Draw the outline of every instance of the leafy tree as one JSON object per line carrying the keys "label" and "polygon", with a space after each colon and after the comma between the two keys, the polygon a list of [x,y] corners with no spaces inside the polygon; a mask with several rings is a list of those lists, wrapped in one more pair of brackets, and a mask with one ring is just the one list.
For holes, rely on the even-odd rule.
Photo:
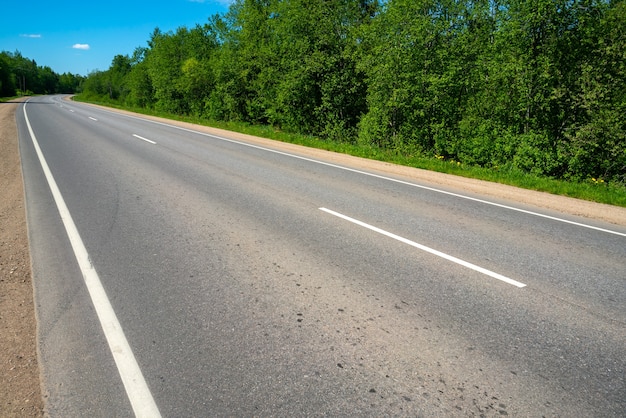
{"label": "leafy tree", "polygon": [[11,96],[15,95],[16,87],[15,75],[13,71],[13,65],[11,57],[8,53],[4,52],[0,52],[0,96]]}
{"label": "leafy tree", "polygon": [[[20,94],[28,94],[32,93],[41,94],[51,94],[59,92],[65,92],[72,93],[76,91],[83,77],[68,74],[71,78],[72,82],[65,83],[62,88],[61,77],[57,74],[48,66],[38,66],[36,62],[23,56],[18,50],[13,53],[4,51],[0,53],[0,96],[13,96],[19,91]],[[66,76],[65,81],[70,80]]]}
{"label": "leafy tree", "polygon": [[161,110],[181,114],[187,112],[187,105],[185,102],[183,92],[179,90],[178,86],[176,82],[181,76],[181,66],[184,58],[183,51],[183,39],[187,32],[187,28],[179,28],[175,34],[171,33],[163,33],[156,28],[149,42],[150,47],[150,51],[146,58],[147,72],[152,83],[156,107]]}
{"label": "leafy tree", "polygon": [[[191,111],[197,114],[203,114],[204,99],[210,90],[212,77],[210,67],[208,63],[212,52],[216,46],[216,42],[207,27],[196,26],[194,29],[180,28],[174,33],[162,33],[159,29],[155,30],[149,42],[150,49],[146,51],[143,62],[147,75],[151,83],[156,107],[163,110],[181,114],[185,114]],[[146,77],[141,76],[139,80],[146,81]]]}
{"label": "leafy tree", "polygon": [[372,24],[365,33],[362,45],[362,58],[359,63],[359,68],[366,76],[368,113],[361,119],[359,137],[362,142],[379,146],[399,149],[410,148],[429,150],[433,147],[434,137],[431,127],[437,125],[434,111],[437,98],[430,94],[429,90],[436,88],[440,79],[437,73],[441,68],[438,57],[440,44],[445,33],[437,28],[439,16],[435,12],[433,2],[426,0],[413,1],[409,0],[393,0],[388,2],[383,12],[375,18]]}
{"label": "leafy tree", "polygon": [[583,50],[578,52],[579,59],[570,92],[573,121],[566,127],[564,152],[568,167],[567,176],[578,179],[599,178],[626,183],[626,25],[626,1],[612,2],[611,7],[604,11],[606,5],[601,3],[587,9],[585,20],[592,23],[578,34],[576,45]]}
{"label": "leafy tree", "polygon": [[365,110],[365,85],[358,75],[354,48],[359,27],[368,23],[377,7],[377,2],[364,1],[334,0],[308,2],[300,1],[279,2],[269,21],[277,64],[273,70],[282,74],[276,86],[276,97],[269,106],[274,122],[289,129],[345,140],[346,136],[353,135],[361,115]]}
{"label": "leafy tree", "polygon": [[51,94],[56,93],[58,88],[59,82],[59,76],[49,67],[45,66],[38,69],[38,91],[47,94]]}
{"label": "leafy tree", "polygon": [[109,97],[110,97],[109,82],[106,72],[102,71],[92,71],[87,77],[83,85],[83,94],[87,99],[104,100]]}
{"label": "leafy tree", "polygon": [[80,88],[83,78],[83,77],[69,73],[63,73],[58,78],[58,84],[56,90],[57,93],[64,93],[68,94],[77,92]]}
{"label": "leafy tree", "polygon": [[150,107],[154,102],[154,96],[152,82],[148,71],[148,67],[145,58],[149,50],[146,48],[141,47],[135,49],[131,62],[131,68],[125,79],[128,90],[127,102],[132,106],[145,107]]}
{"label": "leafy tree", "polygon": [[111,99],[117,99],[124,100],[128,93],[128,89],[126,85],[126,76],[131,72],[131,61],[128,56],[120,55],[116,55],[113,59],[111,65],[106,73],[106,81],[110,100]]}
{"label": "leafy tree", "polygon": [[[411,154],[419,153],[481,166],[506,166],[553,177],[626,182],[626,90],[625,0],[477,0],[460,2],[456,0],[310,0],[235,0],[226,14],[211,17],[205,25],[164,33],[156,28],[145,48],[138,48],[132,58],[116,56],[109,71],[91,73],[82,86],[85,93],[172,112],[222,120],[233,120],[272,125],[279,128],[342,141],[354,141]],[[0,87],[36,86],[36,63],[8,54],[8,67],[0,61]]]}

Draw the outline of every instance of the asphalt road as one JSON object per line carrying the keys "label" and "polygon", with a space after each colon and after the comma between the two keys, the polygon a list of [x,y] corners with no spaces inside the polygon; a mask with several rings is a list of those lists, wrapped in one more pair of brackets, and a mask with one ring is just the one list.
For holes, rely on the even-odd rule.
{"label": "asphalt road", "polygon": [[[17,111],[38,319],[39,345],[47,410],[51,416],[177,416],[626,416],[626,228],[462,194],[453,190],[435,190],[403,179],[339,166],[272,149],[113,113],[53,96],[34,98]],[[37,143],[58,191],[55,198],[33,143]]]}

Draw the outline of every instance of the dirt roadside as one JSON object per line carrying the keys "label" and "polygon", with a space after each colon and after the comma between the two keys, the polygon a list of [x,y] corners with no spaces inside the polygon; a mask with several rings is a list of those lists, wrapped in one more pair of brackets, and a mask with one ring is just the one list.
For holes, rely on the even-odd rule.
{"label": "dirt roadside", "polygon": [[43,417],[43,403],[40,386],[40,376],[37,358],[36,327],[33,299],[33,290],[25,214],[22,175],[18,149],[17,132],[14,114],[18,104],[0,103],[0,417]]}
{"label": "dirt roadside", "polygon": [[[33,292],[25,214],[22,176],[19,156],[15,115],[17,104],[0,103],[0,417],[42,417],[44,409],[40,386],[40,376],[37,359],[36,336],[36,324],[33,300]],[[242,134],[233,134],[236,138],[314,158],[320,157],[338,164],[344,164],[356,168],[377,170],[382,172],[436,185],[447,186],[485,195],[537,206],[557,211],[626,226],[626,208],[615,207],[480,181],[399,166],[313,149],[306,149],[290,144],[283,144]],[[225,131],[177,122],[165,122],[218,135],[226,135]]]}

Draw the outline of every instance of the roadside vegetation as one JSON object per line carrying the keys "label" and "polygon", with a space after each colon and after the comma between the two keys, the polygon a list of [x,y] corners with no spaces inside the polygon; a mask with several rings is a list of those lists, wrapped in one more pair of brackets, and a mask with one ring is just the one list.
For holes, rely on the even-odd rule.
{"label": "roadside vegetation", "polygon": [[450,0],[236,0],[226,14],[213,16],[204,24],[165,33],[156,28],[145,45],[137,48],[132,56],[115,55],[109,70],[92,72],[83,83],[80,100],[98,102],[342,152],[587,199],[626,207],[626,0],[484,0],[459,2]]}
{"label": "roadside vegetation", "polygon": [[[626,207],[626,186],[617,183],[609,184],[597,179],[591,179],[587,182],[564,181],[528,173],[518,169],[487,168],[462,164],[458,161],[414,155],[401,154],[394,150],[385,150],[378,147],[327,140],[314,136],[285,132],[267,125],[252,125],[248,123],[233,121],[213,121],[193,116],[187,116],[118,104],[107,101],[97,101],[91,100],[87,102],[136,112],[142,114],[208,126],[304,146],[347,154],[359,157],[439,172],[500,183],[518,187],[618,206]],[[82,101],[81,96],[75,96],[73,100]]]}
{"label": "roadside vegetation", "polygon": [[50,67],[37,65],[36,61],[25,57],[18,51],[13,53],[2,51],[0,54],[0,101],[21,96],[37,94],[74,93],[79,91],[82,82],[84,77],[70,73],[58,74],[53,71]]}

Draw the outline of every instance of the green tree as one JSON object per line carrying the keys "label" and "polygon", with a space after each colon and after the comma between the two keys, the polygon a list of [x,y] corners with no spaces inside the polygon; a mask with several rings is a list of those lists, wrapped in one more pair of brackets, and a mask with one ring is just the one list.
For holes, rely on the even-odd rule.
{"label": "green tree", "polygon": [[566,130],[563,154],[567,159],[568,168],[567,175],[580,180],[593,178],[626,183],[626,24],[626,1],[611,2],[609,9],[604,3],[592,5],[580,19],[588,23],[573,40],[579,50],[570,94],[572,119]]}
{"label": "green tree", "polygon": [[59,76],[49,67],[46,66],[38,68],[38,86],[37,88],[38,92],[46,94],[52,94],[57,92],[59,81]]}
{"label": "green tree", "polygon": [[160,110],[182,114],[186,113],[188,109],[184,99],[183,93],[179,88],[177,81],[181,75],[181,66],[184,59],[183,42],[184,37],[187,32],[187,28],[179,28],[176,33],[162,33],[158,28],[154,31],[149,42],[150,50],[146,57],[147,72],[152,83],[155,101],[155,106]]}
{"label": "green tree", "polygon": [[13,69],[13,64],[11,56],[6,52],[0,52],[0,97],[4,97],[11,96],[15,95],[16,89],[16,84],[15,75]]}
{"label": "green tree", "polygon": [[204,100],[210,90],[212,77],[209,62],[212,52],[216,46],[216,41],[207,27],[197,26],[190,30],[184,27],[180,28],[174,33],[162,33],[159,29],[155,30],[149,42],[149,51],[146,52],[144,62],[146,71],[151,83],[156,107],[163,110],[181,114],[186,114],[192,111],[197,114],[203,114]]}
{"label": "green tree", "polygon": [[82,93],[86,99],[91,100],[106,100],[109,96],[110,91],[109,88],[109,84],[108,75],[103,71],[92,71],[86,78],[84,82],[82,87],[83,89]]}
{"label": "green tree", "polygon": [[[625,131],[626,97],[625,1],[587,0],[388,0],[380,3],[375,0],[235,0],[227,14],[212,16],[205,25],[163,33],[156,28],[145,48],[138,48],[132,58],[117,55],[108,71],[91,73],[81,86],[86,95],[123,101],[136,106],[148,106],[174,113],[262,124],[337,140],[350,140],[407,153],[420,153],[482,166],[508,166],[547,176],[578,179],[599,178],[626,183]],[[48,72],[16,54],[5,55],[8,71],[0,59],[0,86],[39,86],[45,77],[31,76]]]}
{"label": "green tree", "polygon": [[130,71],[127,75],[125,80],[128,91],[127,101],[131,106],[146,107],[151,107],[154,102],[154,95],[152,83],[145,60],[146,55],[150,49],[143,47],[137,47],[134,52],[131,61],[131,67]]}
{"label": "green tree", "polygon": [[58,84],[56,90],[57,93],[65,93],[67,94],[79,92],[84,77],[69,73],[62,73],[58,78]]}
{"label": "green tree", "polygon": [[109,98],[110,99],[114,100],[118,99],[123,101],[128,93],[128,88],[126,84],[126,78],[131,70],[131,61],[128,56],[120,55],[115,55],[109,68],[106,72],[106,80]]}
{"label": "green tree", "polygon": [[392,0],[387,3],[383,12],[377,16],[364,35],[359,68],[366,76],[368,110],[360,122],[359,137],[361,142],[386,148],[405,149],[432,150],[435,139],[432,128],[442,128],[443,122],[438,111],[439,96],[431,94],[432,90],[440,91],[442,81],[441,45],[447,38],[446,26],[443,20],[446,16],[437,12],[434,2],[426,0]]}
{"label": "green tree", "polygon": [[292,130],[315,134],[341,140],[354,135],[361,114],[365,112],[365,85],[357,70],[355,50],[356,39],[360,26],[369,23],[378,6],[377,2],[367,1],[357,2],[346,0],[306,1],[296,0],[278,3],[269,20],[269,25],[276,65],[268,72],[278,71],[281,77],[275,88],[276,96],[270,105],[272,122]]}
{"label": "green tree", "polygon": [[22,55],[19,51],[15,51],[15,53],[8,55],[11,57],[12,67],[17,83],[17,88],[21,94],[27,94],[30,92],[40,93],[40,83],[38,79],[38,69],[35,61],[22,56]]}

